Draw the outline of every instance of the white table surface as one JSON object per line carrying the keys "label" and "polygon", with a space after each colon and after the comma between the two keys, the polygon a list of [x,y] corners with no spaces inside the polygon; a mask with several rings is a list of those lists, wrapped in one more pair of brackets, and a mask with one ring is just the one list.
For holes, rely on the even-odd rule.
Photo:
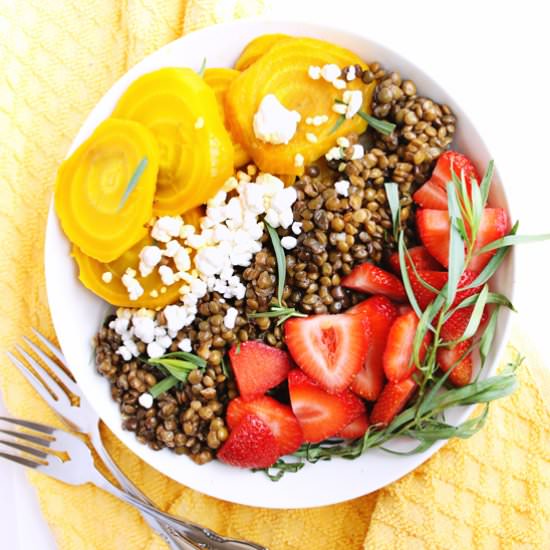
{"label": "white table surface", "polygon": [[[372,2],[368,0],[274,0],[270,12],[275,16],[332,23],[369,36],[406,55],[449,89],[469,114],[488,143],[511,196],[515,214],[521,219],[520,233],[550,233],[550,109],[547,98],[550,87],[547,56],[550,51],[549,14],[544,2],[529,0],[521,2],[465,0],[450,2],[431,0],[420,3],[401,0]],[[0,460],[0,547],[11,550],[55,550],[55,543],[41,515],[35,495],[22,470]],[[540,351],[547,349],[548,325],[545,313],[550,310],[550,295],[545,284],[550,280],[550,243],[524,246],[518,250],[519,270],[515,304],[520,313],[520,324]],[[550,367],[550,359],[546,350],[542,355]],[[5,412],[0,401],[0,414]]]}

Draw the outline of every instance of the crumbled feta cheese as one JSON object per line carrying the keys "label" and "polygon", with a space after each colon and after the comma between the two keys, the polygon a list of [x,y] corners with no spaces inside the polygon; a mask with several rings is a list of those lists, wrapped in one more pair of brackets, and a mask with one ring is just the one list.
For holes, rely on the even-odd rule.
{"label": "crumbled feta cheese", "polygon": [[195,129],[201,129],[205,126],[204,125],[205,122],[203,117],[198,117],[196,120],[194,125]]}
{"label": "crumbled feta cheese", "polygon": [[158,272],[161,278],[163,285],[170,286],[175,283],[176,280],[173,269],[168,266],[163,265],[159,267]]}
{"label": "crumbled feta cheese", "polygon": [[286,229],[291,226],[294,220],[293,215],[293,213],[291,209],[289,209],[284,211],[284,212],[280,214],[279,219],[280,226]]}
{"label": "crumbled feta cheese", "polygon": [[339,90],[344,90],[347,86],[346,81],[342,79],[338,78],[339,79],[335,79],[332,83],[335,88]]}
{"label": "crumbled feta cheese", "polygon": [[178,347],[181,351],[188,352],[192,352],[192,347],[191,340],[188,338],[184,338],[178,343]]}
{"label": "crumbled feta cheese", "polygon": [[199,279],[195,279],[191,284],[191,293],[199,298],[202,298],[207,292],[207,286],[205,282]]}
{"label": "crumbled feta cheese", "polygon": [[273,227],[278,227],[279,225],[279,216],[277,212],[273,209],[269,208],[271,209],[268,209],[264,218],[267,223]]}
{"label": "crumbled feta cheese", "polygon": [[332,82],[340,77],[341,71],[337,64],[325,64],[321,69],[320,73],[323,79],[328,82]]}
{"label": "crumbled feta cheese", "polygon": [[328,116],[326,115],[317,115],[313,117],[307,117],[305,121],[307,125],[317,126],[316,127],[320,126],[328,121]]}
{"label": "crumbled feta cheese", "polygon": [[180,330],[184,327],[185,315],[185,311],[181,306],[175,305],[169,305],[164,308],[163,312],[166,320],[166,325],[169,331],[174,331],[176,332]]}
{"label": "crumbled feta cheese", "polygon": [[316,143],[318,142],[318,138],[317,137],[314,133],[308,132],[305,136],[308,142],[312,143]]}
{"label": "crumbled feta cheese", "polygon": [[291,227],[292,231],[295,235],[299,235],[302,231],[302,222],[293,222]]}
{"label": "crumbled feta cheese", "polygon": [[270,207],[277,211],[280,215],[290,208],[297,198],[297,193],[294,187],[289,187],[283,189],[278,192],[271,198]]}
{"label": "crumbled feta cheese", "polygon": [[232,176],[226,180],[223,186],[222,185],[222,190],[226,192],[230,192],[238,187],[238,182],[236,178]]}
{"label": "crumbled feta cheese", "polygon": [[195,264],[199,271],[206,276],[211,276],[219,274],[223,268],[227,260],[227,255],[223,249],[219,246],[211,246],[200,249],[195,256]]}
{"label": "crumbled feta cheese", "polygon": [[347,110],[347,105],[340,103],[335,102],[332,107],[332,110],[337,113],[340,114],[345,115],[345,114]]}
{"label": "crumbled feta cheese", "polygon": [[191,267],[191,260],[189,255],[185,248],[180,247],[174,256],[174,262],[179,274],[187,272]]}
{"label": "crumbled feta cheese", "polygon": [[170,217],[172,216],[163,216],[156,221],[151,231],[151,235],[156,241],[167,243],[174,237],[178,237],[183,224],[182,218],[178,216]]}
{"label": "crumbled feta cheese", "polygon": [[109,324],[109,328],[113,330],[119,335],[123,336],[127,333],[129,325],[129,318],[116,318]]}
{"label": "crumbled feta cheese", "polygon": [[139,272],[142,277],[146,277],[152,273],[155,267],[161,260],[162,256],[162,252],[160,248],[156,246],[146,246],[140,251],[139,256],[140,261],[139,264]]}
{"label": "crumbled feta cheese", "polygon": [[352,118],[361,108],[363,101],[363,93],[359,90],[346,90],[343,95],[343,99],[347,106],[345,115],[347,119]]}
{"label": "crumbled feta cheese", "polygon": [[298,112],[289,110],[280,103],[276,96],[272,94],[268,94],[263,98],[253,119],[253,127],[255,135],[259,140],[269,143],[276,144],[287,144],[293,137],[296,131],[297,125],[301,118]]}
{"label": "crumbled feta cheese", "polygon": [[308,71],[308,75],[311,79],[316,80],[320,79],[321,75],[321,67],[317,66],[309,66]]}
{"label": "crumbled feta cheese", "polygon": [[304,165],[304,158],[302,154],[298,153],[297,153],[294,158],[294,165],[297,167],[303,167]]}
{"label": "crumbled feta cheese", "polygon": [[342,149],[339,147],[332,147],[325,155],[326,160],[330,161],[333,160],[341,160],[343,157],[342,153]]}
{"label": "crumbled feta cheese", "polygon": [[116,312],[116,314],[117,318],[130,320],[132,317],[132,310],[128,308],[118,308]]}
{"label": "crumbled feta cheese", "polygon": [[340,180],[336,182],[335,181],[334,187],[337,193],[338,194],[348,198],[349,193],[349,190],[350,182],[346,180]]}
{"label": "crumbled feta cheese", "polygon": [[346,148],[350,146],[350,142],[349,141],[346,137],[342,136],[338,138],[337,138],[336,142],[339,147]]}
{"label": "crumbled feta cheese", "polygon": [[157,358],[162,356],[165,352],[165,348],[162,347],[157,341],[153,341],[147,345],[147,353],[150,358]]}
{"label": "crumbled feta cheese", "polygon": [[359,144],[355,144],[354,146],[353,144],[353,151],[352,155],[351,160],[355,160],[363,158],[364,154],[364,150],[363,146]]}
{"label": "crumbled feta cheese", "polygon": [[219,190],[214,196],[207,201],[207,206],[212,207],[216,207],[223,206],[225,203],[227,196],[227,192],[223,190]]}
{"label": "crumbled feta cheese", "polygon": [[160,346],[166,350],[166,349],[170,347],[172,343],[172,339],[169,335],[166,335],[159,337],[156,339],[156,343]]}
{"label": "crumbled feta cheese", "polygon": [[133,316],[132,323],[134,327],[134,334],[136,338],[147,344],[151,343],[155,337],[155,327],[156,323],[153,319],[146,317]]}
{"label": "crumbled feta cheese", "polygon": [[281,239],[281,246],[287,250],[290,250],[296,247],[297,243],[297,239],[294,237],[290,236],[286,236]]}
{"label": "crumbled feta cheese", "polygon": [[130,361],[133,357],[131,353],[125,345],[121,346],[117,349],[116,354],[120,355],[124,361]]}
{"label": "crumbled feta cheese", "polygon": [[135,278],[136,273],[135,270],[128,268],[124,274],[121,279],[123,284],[127,289],[130,300],[137,300],[144,292],[144,290],[140,283]]}
{"label": "crumbled feta cheese", "polygon": [[354,80],[356,77],[356,67],[353,65],[352,65],[348,67],[348,68],[346,76],[346,80],[349,82]]}
{"label": "crumbled feta cheese", "polygon": [[193,225],[187,224],[181,227],[179,236],[182,240],[187,238],[195,233],[195,228]]}
{"label": "crumbled feta cheese", "polygon": [[172,240],[167,243],[166,244],[165,248],[162,252],[162,254],[166,257],[168,257],[173,258],[181,248],[182,248],[180,243],[176,240]]}
{"label": "crumbled feta cheese", "polygon": [[112,282],[113,276],[113,275],[111,272],[107,271],[102,274],[102,281],[108,284],[111,282]]}
{"label": "crumbled feta cheese", "polygon": [[154,400],[153,396],[150,393],[146,392],[147,393],[143,393],[139,396],[138,401],[140,405],[141,406],[146,409],[150,409],[153,406]]}
{"label": "crumbled feta cheese", "polygon": [[230,307],[227,311],[225,315],[223,320],[224,324],[225,327],[231,330],[235,327],[235,323],[238,315],[238,311],[236,308]]}
{"label": "crumbled feta cheese", "polygon": [[123,338],[123,346],[125,346],[128,350],[131,353],[132,357],[136,357],[139,355],[139,351],[137,347],[137,345],[131,338],[131,336],[126,337],[128,338]]}

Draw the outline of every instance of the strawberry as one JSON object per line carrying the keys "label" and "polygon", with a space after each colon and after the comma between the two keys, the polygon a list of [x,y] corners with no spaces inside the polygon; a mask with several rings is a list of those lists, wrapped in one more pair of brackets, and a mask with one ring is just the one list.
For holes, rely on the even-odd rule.
{"label": "strawberry", "polygon": [[381,296],[374,296],[352,307],[347,313],[362,315],[368,322],[370,331],[369,344],[367,353],[362,370],[360,370],[352,381],[351,388],[355,393],[368,400],[375,400],[382,390],[385,378],[382,363],[382,358],[386,343],[389,330],[397,315],[397,308],[388,298]]}
{"label": "strawberry", "polygon": [[428,181],[420,187],[413,195],[413,199],[420,207],[424,208],[440,210],[448,210],[448,205],[447,194],[445,190],[434,183]]}
{"label": "strawberry", "polygon": [[386,296],[397,301],[406,301],[406,296],[404,288],[400,280],[395,276],[368,262],[366,262],[354,268],[352,272],[343,278],[341,282],[342,286],[366,293]]}
{"label": "strawberry", "polygon": [[387,426],[404,407],[416,388],[416,384],[411,378],[407,378],[399,382],[388,382],[384,388],[379,398],[375,404],[370,416],[370,421],[371,425],[376,424],[383,426]]}
{"label": "strawberry", "polygon": [[446,191],[448,181],[452,181],[451,169],[459,178],[464,177],[468,191],[471,186],[471,179],[475,178],[478,184],[482,181],[476,169],[469,159],[464,155],[455,151],[445,151],[438,159],[436,165],[428,182],[433,184]]}
{"label": "strawberry", "polygon": [[[416,213],[417,224],[421,240],[432,256],[444,266],[448,267],[449,240],[450,224],[448,213],[441,210],[421,209]],[[501,208],[486,208],[483,212],[474,248],[474,255],[468,267],[470,270],[481,271],[496,252],[495,250],[476,256],[475,251],[505,235],[508,228],[508,218],[506,212]]]}
{"label": "strawberry", "polygon": [[[423,270],[438,271],[443,269],[441,265],[430,255],[425,247],[421,246],[417,246],[409,249],[408,251],[411,257],[412,262],[417,270]],[[399,276],[401,275],[399,256],[398,252],[394,252],[389,258],[389,263],[392,271]],[[407,266],[411,269],[410,264],[411,262],[406,258]]]}
{"label": "strawberry", "polygon": [[338,394],[332,394],[327,392],[316,382],[299,369],[294,369],[289,374],[288,380],[290,397],[292,409],[302,427],[304,442],[318,442],[335,435],[356,418],[365,413],[365,407],[362,401],[350,391],[346,390]]}
{"label": "strawberry", "polygon": [[[443,340],[448,341],[452,341],[462,337],[471,317],[473,310],[473,306],[469,306],[469,307],[458,309],[443,325],[440,333]],[[484,324],[488,318],[488,312],[487,307],[485,307],[481,317],[480,326]]]}
{"label": "strawberry", "polygon": [[251,414],[246,414],[241,421],[230,434],[227,440],[217,453],[217,458],[222,461],[230,465],[245,468],[265,468],[271,466],[279,457],[279,447],[275,438],[268,425],[255,415]]}
{"label": "strawberry", "polygon": [[369,425],[368,420],[366,413],[358,417],[353,421],[342,429],[336,436],[337,437],[347,439],[356,439],[363,436],[367,430]]}
{"label": "strawberry", "polygon": [[[449,376],[449,380],[456,386],[463,386],[467,384],[471,381],[473,369],[473,362],[471,353],[460,359],[472,345],[473,339],[469,339],[457,344],[451,348],[439,348],[436,356],[439,367],[445,372],[454,367]],[[460,361],[455,367],[456,361]]]}
{"label": "strawberry", "polygon": [[[383,356],[383,368],[387,379],[391,382],[399,382],[411,376],[415,367],[411,360],[413,349],[413,342],[418,324],[418,318],[415,312],[411,311],[396,318],[389,331],[385,350]],[[422,362],[432,338],[432,333],[427,331],[420,349],[419,357]]]}
{"label": "strawberry", "polygon": [[285,342],[293,359],[304,372],[317,381],[328,391],[332,393],[339,393],[348,387],[353,377],[363,366],[368,347],[368,329],[362,317],[344,314],[326,315],[311,316],[306,318],[291,318],[284,324]]}
{"label": "strawberry", "polygon": [[291,368],[290,358],[286,352],[265,344],[259,341],[247,341],[231,348],[229,354],[231,365],[241,396],[245,399],[252,399],[263,394],[286,379],[287,375]]}
{"label": "strawberry", "polygon": [[246,401],[239,397],[230,401],[227,411],[226,417],[227,423],[230,429],[234,429],[242,420],[246,414],[254,414],[264,422],[269,427],[276,439],[279,449],[279,454],[284,455],[292,453],[300,447],[303,437],[301,428],[299,423],[289,406],[280,403],[274,399],[268,396],[263,396],[250,401]]}

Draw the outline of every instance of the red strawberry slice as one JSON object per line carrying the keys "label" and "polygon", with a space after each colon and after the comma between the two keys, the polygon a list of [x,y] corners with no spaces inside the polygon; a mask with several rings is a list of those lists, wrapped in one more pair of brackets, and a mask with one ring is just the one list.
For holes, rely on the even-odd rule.
{"label": "red strawberry slice", "polygon": [[349,390],[336,394],[327,393],[323,388],[299,369],[295,369],[290,372],[288,379],[291,407],[302,428],[304,441],[309,442],[318,442],[335,435],[360,415],[365,413],[365,407],[362,401]]}
{"label": "red strawberry slice", "polygon": [[404,407],[416,388],[416,384],[410,377],[397,383],[388,382],[384,388],[379,398],[375,404],[370,416],[370,421],[371,425],[378,424],[382,426],[387,426]]}
{"label": "red strawberry slice", "polygon": [[[413,343],[419,321],[415,312],[411,311],[396,318],[389,331],[386,347],[383,356],[383,366],[386,377],[391,382],[399,382],[411,376],[415,368],[414,363],[410,363],[413,351]],[[420,348],[419,357],[422,362],[432,338],[432,334],[429,330],[424,337],[423,342]]]}
{"label": "red strawberry slice", "polygon": [[366,293],[386,296],[397,301],[406,301],[406,296],[404,288],[401,282],[397,277],[370,263],[366,262],[358,266],[348,275],[344,277],[341,282],[342,286]]}
{"label": "red strawberry slice", "polygon": [[368,347],[368,329],[362,317],[344,314],[317,315],[306,318],[291,318],[284,324],[285,342],[293,359],[304,372],[317,381],[328,391],[332,393],[339,393],[348,387],[353,377],[363,366]]}
{"label": "red strawberry slice", "polygon": [[245,468],[265,468],[271,466],[279,457],[279,447],[275,438],[268,425],[255,415],[251,414],[247,414],[230,434],[227,440],[217,453],[217,458],[223,462],[233,466]]}
{"label": "red strawberry slice", "polygon": [[230,429],[234,429],[242,420],[246,414],[254,414],[269,426],[279,446],[279,455],[284,455],[292,453],[300,447],[303,437],[300,425],[291,408],[268,396],[263,396],[250,401],[246,401],[239,397],[230,401],[227,411],[226,416],[227,423]]}
{"label": "red strawberry slice", "polygon": [[231,365],[241,396],[245,399],[252,399],[263,394],[285,380],[291,368],[290,358],[286,352],[265,344],[259,341],[247,341],[231,348],[229,354]]}
{"label": "red strawberry slice", "polygon": [[464,355],[472,345],[473,339],[469,339],[458,344],[451,348],[439,348],[436,356],[439,367],[445,372],[454,367],[449,376],[449,380],[456,386],[463,386],[469,383],[472,378],[473,366],[473,362],[471,353]]}
{"label": "red strawberry slice", "polygon": [[[417,270],[439,271],[443,269],[443,268],[429,253],[425,247],[421,246],[417,246],[409,249],[408,251],[411,257],[412,262]],[[399,255],[397,251],[389,257],[389,263],[392,270],[396,275],[400,276],[401,274]],[[407,266],[411,269],[410,262],[406,256]]]}
{"label": "red strawberry slice", "polygon": [[[421,209],[416,213],[417,224],[421,240],[432,256],[444,266],[448,268],[449,239],[450,225],[448,212],[440,210],[426,209]],[[483,212],[474,250],[478,250],[487,244],[504,236],[508,228],[508,218],[506,212],[501,208],[486,208]],[[495,250],[473,257],[468,268],[475,271],[481,271],[496,252]]]}
{"label": "red strawberry slice", "polygon": [[[441,329],[441,336],[444,341],[452,341],[462,337],[467,327],[473,311],[473,306],[459,309],[444,323]],[[488,320],[488,312],[487,307],[485,307],[481,317],[480,326],[481,326]]]}
{"label": "red strawberry slice", "polygon": [[376,400],[382,390],[385,379],[382,363],[382,357],[386,345],[388,333],[393,322],[397,316],[397,308],[388,298],[381,296],[374,296],[352,307],[347,313],[361,315],[368,321],[370,332],[368,351],[362,368],[352,381],[351,388],[355,393],[368,400]]}
{"label": "red strawberry slice", "polygon": [[336,437],[347,439],[356,439],[363,436],[366,432],[369,426],[368,419],[366,413],[360,416],[346,426],[338,433]]}
{"label": "red strawberry slice", "polygon": [[475,178],[478,184],[482,181],[476,169],[469,159],[464,155],[455,151],[445,151],[438,159],[436,165],[428,182],[436,185],[446,191],[448,181],[452,181],[451,169],[457,175],[459,179],[463,176],[465,180],[468,191],[471,186],[471,179]]}
{"label": "red strawberry slice", "polygon": [[428,181],[420,187],[413,195],[413,199],[420,207],[424,208],[440,210],[448,210],[448,202],[446,190],[440,187],[436,184],[430,181]]}

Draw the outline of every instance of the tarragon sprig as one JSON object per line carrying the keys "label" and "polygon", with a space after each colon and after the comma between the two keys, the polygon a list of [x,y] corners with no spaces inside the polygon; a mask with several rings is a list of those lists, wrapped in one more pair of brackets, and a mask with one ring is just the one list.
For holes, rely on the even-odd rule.
{"label": "tarragon sprig", "polygon": [[185,383],[190,372],[196,369],[204,370],[207,364],[205,360],[198,356],[188,352],[179,351],[165,354],[158,358],[150,358],[147,363],[159,369],[166,377],[147,391],[155,398],[167,391],[181,382]]}
{"label": "tarragon sprig", "polygon": [[248,315],[249,318],[257,318],[261,317],[274,318],[278,317],[277,325],[280,325],[292,317],[306,317],[306,315],[297,311],[293,308],[286,307],[283,302],[283,298],[286,276],[286,260],[285,253],[276,230],[268,223],[264,221],[267,230],[271,240],[277,264],[277,300],[271,306],[269,311],[253,313]]}

